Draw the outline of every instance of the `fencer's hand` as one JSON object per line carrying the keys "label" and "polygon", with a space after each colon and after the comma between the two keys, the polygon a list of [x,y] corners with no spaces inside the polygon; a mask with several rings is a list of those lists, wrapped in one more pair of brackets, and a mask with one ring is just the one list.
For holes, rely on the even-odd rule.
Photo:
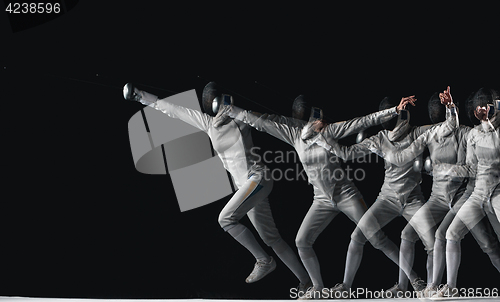
{"label": "fencer's hand", "polygon": [[452,97],[450,91],[450,86],[448,86],[446,90],[439,94],[439,97],[441,101],[441,104],[445,105],[448,107],[453,107],[454,105]]}
{"label": "fencer's hand", "polygon": [[230,119],[229,112],[232,110],[231,105],[222,105],[219,109],[216,116],[214,117],[213,124],[214,127],[217,128],[226,123],[226,121]]}
{"label": "fencer's hand", "polygon": [[314,121],[312,126],[312,130],[316,132],[321,132],[326,125],[326,123],[322,120],[316,120],[318,121]]}
{"label": "fencer's hand", "polygon": [[416,96],[414,94],[413,96],[405,97],[402,98],[399,105],[397,106],[397,110],[396,108],[398,115],[401,110],[405,110],[408,103],[409,103],[414,106],[415,106],[415,102],[418,100],[414,97]]}
{"label": "fencer's hand", "polygon": [[231,117],[232,105],[221,104],[221,105],[217,113],[217,115],[225,115]]}
{"label": "fencer's hand", "polygon": [[478,120],[483,121],[488,121],[488,117],[489,111],[490,110],[489,106],[481,107],[482,106],[477,106],[475,112],[474,110],[474,114]]}

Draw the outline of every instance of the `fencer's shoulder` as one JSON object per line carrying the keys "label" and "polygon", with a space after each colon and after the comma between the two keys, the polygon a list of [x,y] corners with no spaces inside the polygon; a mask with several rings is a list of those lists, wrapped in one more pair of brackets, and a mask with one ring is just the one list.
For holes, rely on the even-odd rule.
{"label": "fencer's shoulder", "polygon": [[477,124],[479,125],[474,125],[471,130],[471,132],[479,132],[483,129],[482,128],[481,124]]}
{"label": "fencer's shoulder", "polygon": [[381,130],[375,134],[372,135],[366,138],[363,142],[366,141],[374,141],[378,140],[379,141],[385,139],[383,138],[387,138],[390,131],[386,129],[382,129],[384,130]]}
{"label": "fencer's shoulder", "polygon": [[465,125],[459,125],[458,130],[460,132],[464,134],[466,134],[470,133],[470,132],[473,128],[469,126]]}
{"label": "fencer's shoulder", "polygon": [[481,137],[484,132],[483,131],[481,125],[476,125],[470,129],[467,136],[467,143],[472,145],[476,142],[479,137]]}

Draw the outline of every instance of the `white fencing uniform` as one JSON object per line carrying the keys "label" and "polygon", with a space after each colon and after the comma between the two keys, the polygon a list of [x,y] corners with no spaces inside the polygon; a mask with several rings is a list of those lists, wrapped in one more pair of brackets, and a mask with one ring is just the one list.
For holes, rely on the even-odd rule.
{"label": "white fencing uniform", "polygon": [[[274,223],[267,198],[272,188],[272,181],[269,177],[265,177],[266,167],[257,161],[258,157],[250,151],[253,146],[250,129],[246,124],[233,120],[217,128],[212,127],[213,117],[195,110],[172,104],[159,99],[152,107],[166,114],[170,117],[179,119],[207,133],[211,140],[214,148],[221,160],[226,170],[230,172],[238,189],[247,186],[246,194],[235,194],[222,211],[218,221],[226,231],[246,214],[247,214],[266,244],[271,245],[281,238]],[[256,194],[255,190],[263,190],[262,194]],[[243,202],[245,206],[236,206]],[[250,186],[247,182],[255,183]]]}
{"label": "white fencing uniform", "polygon": [[[425,147],[429,149],[432,162],[433,180],[431,195],[429,199],[412,218],[403,232],[409,232],[411,228],[415,229],[421,238],[425,236],[429,240],[434,242],[434,238],[442,240],[440,244],[444,244],[446,231],[456,213],[471,194],[474,187],[475,179],[471,178],[465,185],[463,178],[452,175],[448,170],[448,165],[465,164],[466,154],[466,141],[471,128],[464,126],[458,126],[458,119],[455,108],[447,109],[447,120],[439,125],[421,135],[405,150],[392,154],[388,160],[398,165],[410,162],[424,151]],[[484,252],[488,254],[497,248],[498,244],[496,239],[492,236],[491,227],[483,221],[480,227],[476,227],[471,231]],[[427,281],[439,286],[444,270],[444,250],[434,243],[434,247],[439,251],[434,254],[434,261],[433,276]],[[436,231],[436,227],[442,221]]]}
{"label": "white fencing uniform", "polygon": [[[333,219],[337,215],[342,212],[357,224],[367,209],[361,194],[352,182],[348,180],[337,158],[322,147],[306,142],[300,136],[306,123],[290,118],[270,118],[266,115],[260,116],[247,111],[242,111],[235,116],[239,119],[261,131],[265,132],[289,144],[295,148],[309,181],[314,190],[314,197],[313,202],[301,225],[296,238],[296,244],[299,249],[299,254],[305,264],[308,257],[314,258],[315,254],[312,250],[312,246],[319,235]],[[347,121],[329,124],[322,131],[322,135],[329,141],[334,141],[353,134],[391,119],[396,115],[396,107]],[[311,277],[315,287],[323,288],[321,276]],[[384,232],[379,232],[372,240],[377,243],[386,240]],[[301,252],[309,249],[311,256],[304,256]],[[363,235],[359,234],[359,241],[366,241]],[[319,268],[319,264],[315,265]]]}
{"label": "white fencing uniform", "polygon": [[[500,271],[500,254],[495,244],[490,248],[487,236],[485,242],[476,236],[477,230],[487,230],[480,223],[486,216],[490,222],[498,237],[500,238],[500,224],[498,219],[500,215],[500,132],[498,125],[500,116],[496,115],[492,123],[483,121],[469,132],[467,143],[466,165],[457,165],[448,167],[447,172],[453,176],[475,178],[474,188],[472,193],[459,210],[446,231],[446,249],[447,283],[444,289],[456,289],[459,265],[460,265],[461,251],[460,242],[467,233],[471,230],[483,250],[487,253],[494,266]],[[443,295],[442,290],[435,295],[438,296]],[[489,247],[491,251],[487,252]]]}
{"label": "white fencing uniform", "polygon": [[[423,205],[425,200],[420,188],[421,176],[420,170],[415,172],[412,161],[399,165],[392,163],[387,159],[393,158],[395,153],[408,148],[417,137],[429,130],[432,126],[411,127],[408,120],[399,119],[394,131],[383,130],[359,143],[349,147],[341,146],[337,143],[330,144],[330,151],[345,160],[351,160],[365,156],[370,153],[374,153],[385,159],[385,176],[383,185],[377,199],[363,216],[351,236],[353,240],[363,245],[367,239],[376,248],[383,251],[386,246],[394,245],[389,239],[385,239],[382,244],[374,239],[384,226],[397,217],[403,216],[408,222]],[[408,260],[383,252],[400,267],[398,288],[405,291],[408,277],[416,290],[420,290],[422,280],[412,271],[413,261],[413,255]],[[420,238],[413,228],[403,229],[402,236],[401,249],[409,247],[411,253],[414,243]],[[433,247],[433,242],[429,237],[422,236],[421,239],[428,253],[432,253]],[[432,259],[432,255],[428,256],[428,264]],[[428,271],[432,271],[432,267],[428,267]],[[421,160],[421,153],[417,158]],[[363,242],[359,240],[365,238]]]}
{"label": "white fencing uniform", "polygon": [[500,228],[498,222],[498,217],[500,217],[500,192],[499,188],[500,180],[500,128],[493,129],[488,123],[482,121],[482,124],[471,130],[467,143],[467,165],[454,170],[456,174],[464,177],[473,176],[475,171],[475,184],[473,192],[459,211],[448,229],[446,235],[446,239],[456,241],[460,241],[483,217],[487,216],[495,230],[496,234],[500,236]]}
{"label": "white fencing uniform", "polygon": [[[352,235],[353,239],[359,238],[359,233],[364,234],[370,243],[375,233],[396,217],[403,216],[409,221],[424,202],[424,198],[420,188],[421,174],[413,169],[413,161],[408,162],[399,166],[390,162],[385,158],[390,158],[391,154],[405,149],[418,137],[432,126],[422,126],[412,128],[405,137],[398,141],[392,141],[389,137],[390,130],[382,130],[377,134],[364,140],[360,143],[347,147],[336,144],[332,144],[332,152],[344,160],[350,160],[365,156],[370,153],[374,153],[384,158],[385,166],[385,176],[383,185],[377,199],[360,221],[357,228]],[[402,233],[402,238],[414,242],[418,240],[418,234],[413,230],[408,230]],[[423,240],[426,250],[432,251],[432,246],[425,240]]]}
{"label": "white fencing uniform", "polygon": [[221,160],[225,168],[231,175],[238,190],[229,201],[221,212],[218,219],[220,226],[253,254],[257,261],[253,271],[246,280],[248,284],[259,280],[277,267],[274,261],[260,246],[250,231],[238,221],[246,214],[266,245],[272,247],[274,251],[300,281],[299,287],[306,287],[310,280],[304,268],[293,251],[281,237],[273,219],[268,198],[273,186],[273,181],[269,175],[267,167],[261,163],[257,154],[253,153],[253,144],[250,132],[252,128],[240,121],[229,119],[219,126],[214,128],[214,117],[198,111],[172,104],[164,100],[159,100],[148,105],[166,114],[170,117],[179,119],[207,133],[211,140],[214,148]]}

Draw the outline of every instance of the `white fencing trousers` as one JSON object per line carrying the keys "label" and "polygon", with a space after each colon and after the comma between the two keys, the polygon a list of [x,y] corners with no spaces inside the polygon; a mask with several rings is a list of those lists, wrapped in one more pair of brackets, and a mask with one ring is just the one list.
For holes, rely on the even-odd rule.
{"label": "white fencing trousers", "polygon": [[[366,211],[367,207],[361,195],[354,185],[346,182],[345,184],[337,184],[337,189],[335,192],[333,200],[329,200],[325,195],[316,194],[312,204],[303,220],[296,237],[296,247],[303,248],[312,247],[318,236],[341,211],[352,221],[357,224]],[[381,233],[382,237],[385,234]]]}
{"label": "white fencing trousers", "polygon": [[[473,236],[484,253],[488,254],[498,249],[498,240],[495,236],[492,227],[489,222],[482,218],[470,231]],[[436,231],[435,238],[446,242],[446,233],[451,224],[456,216],[456,214],[461,208],[468,199],[472,193],[467,190],[447,214],[441,223]],[[466,226],[462,224],[457,221],[454,227],[456,231],[461,229],[461,228]],[[492,219],[494,224],[497,224],[496,219]],[[485,214],[491,218],[492,214],[488,215],[486,212]],[[500,230],[499,226],[495,227]]]}
{"label": "white fencing trousers", "polygon": [[[486,216],[489,220],[496,234],[500,239],[500,225],[499,221],[500,213],[500,190],[496,189],[490,198],[490,201],[485,200],[483,196],[474,192],[461,208],[447,230],[445,239],[460,242],[467,233],[471,230]],[[484,243],[478,244],[483,248]]]}
{"label": "white fencing trousers", "polygon": [[248,215],[249,219],[266,245],[270,246],[278,242],[281,238],[273,218],[268,198],[273,186],[273,181],[266,170],[262,173],[256,173],[252,174],[233,196],[222,210],[218,219],[220,226],[226,231],[235,226],[244,215]]}
{"label": "white fencing trousers", "polygon": [[[408,203],[402,204],[398,198],[380,195],[372,206],[368,210],[359,222],[357,227],[351,235],[351,239],[363,244],[368,240],[376,249],[383,249],[388,240],[386,236],[382,241],[378,238],[383,227],[397,217],[402,216],[409,222],[414,215],[423,205],[424,198],[421,193],[413,194],[413,193],[407,199]],[[407,228],[409,229],[403,230],[401,238],[411,242],[415,242],[418,241],[419,237],[416,231],[412,228]],[[429,246],[426,241],[422,240],[427,250],[432,251],[433,247]],[[367,239],[359,240],[364,237]]]}

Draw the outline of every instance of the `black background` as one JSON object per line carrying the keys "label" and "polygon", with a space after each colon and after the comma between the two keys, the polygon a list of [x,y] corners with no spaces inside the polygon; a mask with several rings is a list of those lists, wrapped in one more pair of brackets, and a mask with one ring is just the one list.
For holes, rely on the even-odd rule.
{"label": "black background", "polygon": [[[481,87],[499,88],[498,21],[494,6],[383,6],[358,3],[325,5],[296,3],[277,5],[245,3],[228,7],[191,3],[186,5],[119,2],[80,1],[71,11],[47,23],[14,33],[5,12],[1,13],[2,57],[1,86],[2,114],[2,171],[0,295],[103,298],[210,298],[287,299],[289,290],[299,282],[280,261],[276,271],[261,281],[248,285],[244,281],[254,265],[254,258],[218,226],[217,217],[228,198],[186,213],[180,213],[169,176],[145,175],[135,171],[127,131],[127,122],[143,105],[122,100],[122,86],[133,81],[146,90],[164,97],[195,88],[200,99],[203,86],[211,80],[245,97],[236,97],[237,104],[246,109],[265,111],[257,102],[278,113],[290,114],[292,99],[303,93],[332,120],[343,120],[377,111],[381,98],[416,95],[418,105],[412,110],[411,123],[418,125],[428,124],[427,100],[450,84],[453,97],[463,105],[468,95]],[[305,181],[275,182],[270,198],[274,216],[283,238],[292,246],[301,221],[312,201],[312,189]],[[326,287],[342,281],[346,250],[354,224],[343,215],[338,215],[315,243]],[[463,252],[458,286],[472,288],[498,287],[498,273],[470,235],[461,242]],[[397,280],[398,268],[381,253],[368,244],[353,286],[377,290],[391,287]],[[373,203],[382,184],[383,167],[380,163],[350,165],[364,168],[368,177],[357,184],[369,206]],[[253,131],[254,143],[264,150],[293,150],[289,146],[265,134]],[[405,221],[400,217],[384,229],[397,244]],[[419,241],[414,269],[425,279],[425,252]],[[426,197],[430,194],[430,177],[425,175],[422,184]],[[354,143],[354,136],[340,141],[344,144]],[[462,112],[461,123],[471,124]],[[286,165],[274,164],[271,168],[290,168]]]}

